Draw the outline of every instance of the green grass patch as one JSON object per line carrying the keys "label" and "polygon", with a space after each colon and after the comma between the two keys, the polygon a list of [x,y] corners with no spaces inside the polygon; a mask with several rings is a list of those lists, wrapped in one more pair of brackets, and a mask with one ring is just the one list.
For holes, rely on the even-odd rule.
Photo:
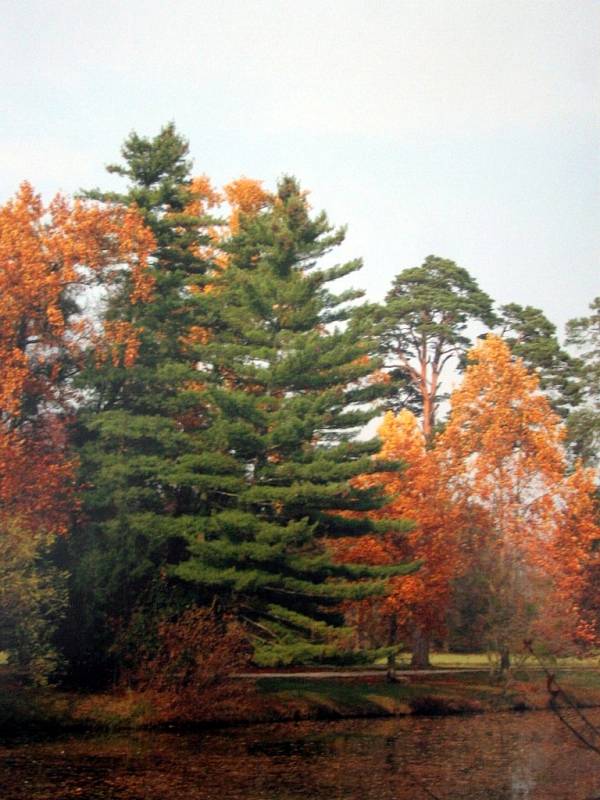
{"label": "green grass patch", "polygon": [[262,693],[269,694],[287,695],[288,697],[303,698],[308,694],[330,698],[342,705],[354,705],[364,701],[371,695],[384,695],[390,697],[395,697],[399,690],[405,691],[410,687],[403,685],[387,684],[383,682],[372,684],[358,681],[319,679],[280,678],[265,678],[257,681],[257,686]]}
{"label": "green grass patch", "polygon": [[[494,658],[489,656],[485,653],[432,653],[430,656],[430,661],[433,668],[473,668],[488,669],[495,663]],[[400,652],[397,657],[397,666],[401,669],[409,669],[411,662],[411,652]],[[386,659],[377,659],[376,665],[385,665]]]}
{"label": "green grass patch", "polygon": [[497,694],[497,689],[483,686],[468,686],[461,681],[415,680],[390,684],[383,679],[370,682],[354,679],[350,680],[282,678],[266,678],[257,681],[257,688],[261,693],[279,701],[304,702],[326,708],[335,708],[340,714],[401,713],[410,713],[411,709],[419,709],[420,713],[426,713],[424,709],[428,707],[446,707],[449,713],[464,710],[478,710],[482,700],[487,700],[491,694]]}
{"label": "green grass patch", "polygon": [[[433,668],[461,669],[491,669],[497,667],[500,662],[496,653],[447,653],[431,653],[430,661]],[[572,656],[555,659],[545,658],[544,663],[551,667],[557,668],[594,669],[600,669],[600,654],[594,654],[581,658]],[[397,664],[399,669],[410,669],[411,652],[401,652],[397,657]],[[527,667],[540,666],[533,656],[521,657],[517,656],[513,659],[516,664],[522,664]],[[385,665],[387,659],[381,658],[376,661],[376,665]]]}

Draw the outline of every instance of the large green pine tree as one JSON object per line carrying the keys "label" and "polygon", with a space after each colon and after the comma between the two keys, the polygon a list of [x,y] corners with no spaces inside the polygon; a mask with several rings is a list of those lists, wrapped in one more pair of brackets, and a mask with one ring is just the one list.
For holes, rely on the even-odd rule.
{"label": "large green pine tree", "polygon": [[[204,588],[211,587],[225,608],[232,609],[254,635],[256,660],[261,663],[285,663],[340,657],[346,647],[337,627],[343,622],[339,602],[384,590],[385,569],[333,563],[326,547],[330,538],[401,528],[403,523],[351,518],[345,512],[377,508],[384,500],[379,491],[355,488],[350,481],[354,476],[380,468],[371,457],[378,443],[356,441],[356,434],[374,412],[368,406],[382,389],[368,381],[374,363],[367,357],[373,333],[356,319],[345,324],[358,293],[351,290],[336,296],[328,284],[360,267],[358,260],[328,269],[319,268],[319,260],[343,240],[343,230],[332,230],[324,213],[311,217],[306,197],[293,177],[280,180],[275,197],[261,212],[240,216],[239,230],[227,245],[229,264],[205,299],[211,313],[214,338],[198,353],[209,404],[217,411],[211,434],[211,452],[237,461],[244,474],[243,486],[223,497],[207,518],[200,520],[189,541],[190,558],[174,569],[178,577]],[[406,572],[406,565],[388,569],[387,574]]]}

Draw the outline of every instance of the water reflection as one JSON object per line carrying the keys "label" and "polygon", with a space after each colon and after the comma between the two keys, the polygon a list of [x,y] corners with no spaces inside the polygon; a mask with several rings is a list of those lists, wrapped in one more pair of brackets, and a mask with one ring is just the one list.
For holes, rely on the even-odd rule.
{"label": "water reflection", "polygon": [[[176,800],[367,800],[458,800],[584,800],[600,796],[600,757],[582,748],[550,713],[541,713],[438,718],[409,718],[375,721],[349,721],[268,725],[199,734],[139,733],[129,736],[74,737],[50,743],[30,742],[0,747],[2,800]],[[600,722],[600,713],[593,712],[594,721]]]}

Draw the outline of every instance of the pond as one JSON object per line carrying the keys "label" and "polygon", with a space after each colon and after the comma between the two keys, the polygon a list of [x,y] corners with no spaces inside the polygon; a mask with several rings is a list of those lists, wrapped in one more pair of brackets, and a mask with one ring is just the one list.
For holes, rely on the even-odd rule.
{"label": "pond", "polygon": [[[258,725],[198,733],[140,732],[126,735],[74,736],[51,741],[3,742],[0,747],[0,783],[2,800],[241,800],[426,800],[433,797],[442,800],[582,800],[600,797],[600,755],[585,749],[550,711],[436,718],[412,717],[378,720],[351,720]],[[600,710],[587,713],[596,724],[600,724]]]}

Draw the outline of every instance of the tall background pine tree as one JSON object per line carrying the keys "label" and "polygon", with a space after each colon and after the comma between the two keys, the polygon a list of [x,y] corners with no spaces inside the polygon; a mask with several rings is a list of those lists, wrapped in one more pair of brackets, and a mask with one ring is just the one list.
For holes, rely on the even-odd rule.
{"label": "tall background pine tree", "polygon": [[[209,230],[214,221],[205,214],[216,198],[206,180],[192,180],[187,142],[169,124],[152,140],[131,133],[121,150],[125,165],[108,168],[130,181],[125,194],[88,192],[87,196],[104,204],[136,206],[153,233],[156,245],[151,260],[152,294],[143,304],[130,302],[129,274],[125,272],[120,287],[103,298],[102,327],[112,333],[112,347],[98,347],[89,353],[88,366],[80,378],[87,400],[79,412],[75,437],[80,459],[80,480],[83,490],[83,513],[69,540],[64,560],[72,573],[70,617],[63,637],[74,675],[82,682],[103,681],[137,651],[140,641],[150,636],[156,616],[179,603],[176,589],[167,584],[165,565],[179,561],[185,549],[185,536],[196,514],[206,512],[206,502],[198,487],[199,473],[219,471],[218,463],[208,464],[206,451],[199,441],[202,435],[204,409],[196,381],[196,364],[189,342],[197,333],[202,315],[199,301],[210,265]],[[195,421],[191,427],[185,422],[191,415]]]}

